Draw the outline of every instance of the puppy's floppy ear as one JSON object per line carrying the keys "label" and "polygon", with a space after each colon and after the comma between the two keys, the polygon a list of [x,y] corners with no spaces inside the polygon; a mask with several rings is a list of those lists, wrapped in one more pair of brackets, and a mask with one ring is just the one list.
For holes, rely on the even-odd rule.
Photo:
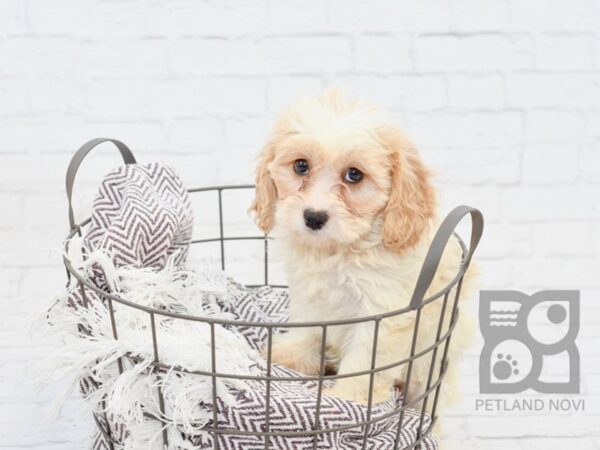
{"label": "puppy's floppy ear", "polygon": [[391,167],[392,182],[390,196],[387,204],[383,211],[384,222],[383,227],[384,244],[389,248],[398,252],[402,252],[416,244],[427,227],[431,218],[435,215],[436,201],[435,191],[430,183],[430,172],[423,164],[418,153],[410,141],[404,137],[400,131],[393,127],[385,127],[380,135],[383,142],[390,151],[389,155]]}
{"label": "puppy's floppy ear", "polygon": [[255,197],[249,210],[254,212],[256,221],[260,229],[266,233],[270,232],[274,224],[274,216],[277,198],[277,188],[269,172],[268,167],[275,157],[275,147],[273,143],[268,143],[263,150],[256,173],[256,186]]}

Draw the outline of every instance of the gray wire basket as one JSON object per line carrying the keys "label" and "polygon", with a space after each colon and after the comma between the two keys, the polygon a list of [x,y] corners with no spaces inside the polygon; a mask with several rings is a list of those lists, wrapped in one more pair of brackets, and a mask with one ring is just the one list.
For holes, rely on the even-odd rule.
{"label": "gray wire basket", "polygon": [[[170,366],[161,362],[155,323],[155,316],[165,316],[180,320],[206,323],[210,327],[211,343],[211,371],[194,371],[190,373],[211,377],[213,405],[217,405],[217,378],[260,381],[266,383],[265,424],[264,431],[253,432],[245,430],[219,427],[217,407],[212,409],[213,423],[204,429],[214,435],[214,448],[219,448],[219,435],[255,436],[264,439],[264,449],[270,448],[270,439],[275,436],[288,438],[310,437],[316,450],[320,437],[325,434],[352,428],[364,429],[363,449],[367,448],[368,428],[376,422],[397,416],[398,420],[394,449],[398,448],[400,434],[407,409],[418,407],[420,416],[416,440],[407,448],[419,448],[425,437],[429,436],[438,417],[436,413],[442,384],[448,365],[448,351],[459,312],[458,305],[463,278],[483,232],[483,219],[479,210],[466,206],[456,207],[442,222],[433,239],[424,261],[408,306],[391,312],[353,319],[287,323],[252,322],[186,315],[139,305],[100,289],[79,273],[67,256],[71,239],[77,235],[82,236],[85,226],[90,223],[90,218],[76,224],[72,206],[72,194],[75,175],[85,156],[98,144],[108,140],[116,145],[126,164],[137,162],[130,150],[121,142],[107,139],[97,139],[83,146],[72,159],[67,172],[66,186],[69,208],[70,231],[65,242],[64,262],[69,280],[74,276],[85,303],[87,290],[92,291],[107,304],[114,339],[120,338],[114,311],[113,302],[145,312],[151,325],[151,333],[147,338],[152,340],[154,352],[153,370],[157,372],[166,371],[186,372],[184,368]],[[219,372],[215,345],[215,325],[234,327],[260,327],[268,330],[266,374],[261,376]],[[278,377],[271,374],[271,356],[274,329],[288,329],[294,327],[317,327],[321,329],[320,375],[316,376]],[[271,431],[270,424],[271,383],[283,381],[313,381],[318,383],[315,413],[312,430],[297,432]],[[373,322],[373,352],[369,369],[351,373],[331,374],[326,372],[325,349],[328,329],[333,326],[358,324]],[[324,380],[369,375],[369,395],[366,420],[341,427],[323,427],[320,419]],[[415,317],[409,356],[401,356],[392,364],[377,367],[375,355],[377,346],[379,326],[383,319],[414,312]],[[213,191],[217,193],[219,235],[213,238],[193,240],[192,246],[218,242],[220,246],[219,255],[222,269],[227,268],[227,255],[225,251],[225,241],[264,241],[264,278],[259,285],[286,288],[286,286],[269,284],[269,237],[265,235],[226,237],[223,213],[223,191],[254,189],[253,185],[207,187],[188,189],[191,195],[201,192]],[[402,400],[397,407],[388,413],[371,418],[373,382],[375,373],[399,366],[406,366]],[[425,297],[434,277],[447,243],[452,236],[456,237],[462,249],[462,259],[455,277],[438,293]],[[417,352],[416,341],[423,307],[433,302],[442,302],[441,314],[437,327],[435,343]],[[406,401],[411,382],[413,364],[416,359],[430,357],[431,361],[425,391],[413,400]],[[94,413],[94,419],[100,432],[111,450],[120,445],[115,439],[106,413]],[[471,234],[468,248],[455,231],[458,224],[467,215],[471,216]],[[164,416],[164,396],[157,387],[160,410]],[[167,431],[163,428],[162,437],[165,448],[169,447]],[[123,362],[118,360],[118,371],[123,372]],[[429,412],[431,419],[425,428],[425,417]],[[443,327],[445,317],[449,319],[447,329]],[[148,413],[153,420],[164,420]]]}

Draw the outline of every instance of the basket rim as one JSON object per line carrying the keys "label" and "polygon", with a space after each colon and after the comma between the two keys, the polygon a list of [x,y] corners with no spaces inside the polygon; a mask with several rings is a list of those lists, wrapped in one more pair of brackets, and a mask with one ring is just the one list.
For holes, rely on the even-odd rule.
{"label": "basket rim", "polygon": [[[82,228],[91,222],[91,216],[74,225],[64,241],[63,263],[68,273],[76,278],[76,280],[101,297],[135,309],[143,311],[151,315],[157,315],[184,320],[207,323],[213,325],[230,325],[248,327],[281,328],[293,328],[339,326],[370,322],[378,322],[385,319],[418,310],[410,305],[391,311],[383,313],[345,319],[313,321],[280,322],[264,321],[247,321],[231,319],[223,319],[171,312],[143,305],[127,300],[116,294],[106,292],[93,284],[75,268],[68,257],[70,245],[75,235],[82,235]],[[454,287],[459,284],[468,267],[466,259],[468,249],[460,236],[455,231],[453,235],[460,245],[462,252],[456,275],[445,287],[421,301],[419,309],[451,292]],[[243,189],[252,189],[256,186],[249,184],[241,185],[221,185],[186,189],[190,193]],[[224,237],[213,238],[191,241],[190,245],[211,241],[212,242],[231,239]],[[287,286],[280,286],[269,284],[262,284],[258,285],[243,285],[247,287],[260,287],[287,288]],[[254,236],[235,238],[237,240],[247,239],[251,240],[262,239],[270,239],[268,234],[260,237]]]}

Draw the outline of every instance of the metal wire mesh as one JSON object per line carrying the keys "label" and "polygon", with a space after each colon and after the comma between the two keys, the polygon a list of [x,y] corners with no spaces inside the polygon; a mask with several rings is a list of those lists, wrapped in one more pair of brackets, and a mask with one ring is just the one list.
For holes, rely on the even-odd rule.
{"label": "metal wire mesh", "polygon": [[[65,242],[64,264],[69,278],[75,277],[85,306],[89,300],[86,292],[91,291],[105,303],[109,311],[113,339],[120,339],[114,306],[115,301],[123,307],[136,309],[147,313],[154,353],[151,370],[159,377],[167,371],[203,375],[212,379],[212,423],[204,429],[214,435],[213,448],[219,449],[219,435],[253,436],[263,439],[265,449],[270,448],[272,437],[310,437],[316,450],[320,438],[326,434],[355,428],[364,430],[361,448],[367,448],[369,429],[374,423],[398,416],[394,449],[398,448],[407,408],[418,408],[420,416],[416,439],[408,448],[419,448],[425,437],[429,436],[437,419],[437,409],[443,380],[448,368],[448,354],[452,333],[457,324],[459,310],[458,306],[463,278],[481,234],[483,223],[479,211],[466,207],[458,207],[443,222],[431,245],[409,305],[395,311],[352,319],[305,322],[259,322],[192,316],[135,304],[117,295],[105,292],[93,284],[76,269],[67,256],[72,237],[83,234],[91,219],[75,224],[70,201],[74,171],[70,169],[67,178],[67,188],[72,229]],[[210,371],[193,371],[161,362],[160,344],[156,330],[156,316],[208,324],[210,332]],[[227,428],[219,425],[217,379],[232,379],[264,382],[266,387],[264,431],[255,431]],[[217,355],[215,329],[217,325],[232,327],[255,327],[267,329],[265,374],[258,375],[220,372]],[[296,327],[315,327],[320,329],[321,339],[319,369],[319,375],[275,376],[272,372],[272,351],[274,330],[289,329]],[[312,429],[303,431],[272,431],[271,426],[270,406],[273,382],[316,382],[318,387]],[[326,381],[359,376],[369,376],[369,393],[365,420],[343,426],[327,427],[320,420],[324,384]],[[349,373],[326,373],[326,347],[328,332],[332,327],[344,325],[372,324],[373,333],[370,368]],[[398,360],[378,367],[376,355],[381,323],[386,319],[408,313],[414,313],[414,325],[409,355],[398,355]],[[223,210],[223,191],[254,189],[253,185],[242,185],[189,189],[191,195],[201,192],[213,191],[217,193],[219,228],[219,236],[210,238],[192,240],[192,246],[218,242],[221,268],[226,269],[227,261],[225,241],[264,241],[264,279],[257,285],[281,287],[269,284],[269,237],[265,235],[226,237]],[[372,417],[374,376],[378,373],[401,366],[406,368],[401,400],[394,409],[376,417]],[[462,259],[455,277],[440,291],[425,298],[425,294],[434,276],[445,244],[453,233],[462,247]],[[435,302],[441,302],[440,313],[434,342],[426,347],[417,349],[417,339],[423,308]],[[414,363],[417,359],[430,357],[427,381],[424,391],[409,401],[407,393],[411,390]],[[119,442],[113,438],[109,417],[103,413],[94,415],[94,420],[112,450],[119,447]],[[469,249],[454,231],[457,224],[467,214],[471,215],[473,227]],[[158,387],[157,393],[160,415],[145,413],[152,419],[167,423],[164,396]],[[168,433],[165,426],[162,432],[163,446],[169,447]],[[125,361],[118,360],[118,372],[123,373]],[[427,412],[431,418],[425,426]],[[136,360],[135,355],[129,355],[132,361]]]}
{"label": "metal wire mesh", "polygon": [[[154,352],[154,369],[159,375],[161,371],[170,370],[208,376],[212,378],[213,405],[218,405],[217,378],[262,381],[266,383],[265,422],[265,431],[255,432],[219,427],[217,407],[213,407],[213,422],[206,430],[214,434],[214,448],[219,448],[219,434],[251,435],[263,437],[265,448],[269,448],[270,436],[286,436],[291,438],[305,436],[313,436],[313,448],[317,448],[319,435],[357,427],[364,428],[363,448],[365,449],[370,425],[393,416],[399,417],[396,435],[396,449],[406,409],[420,405],[420,417],[417,438],[411,448],[418,448],[419,443],[430,433],[437,419],[436,413],[442,382],[448,366],[447,356],[452,333],[458,318],[458,303],[463,276],[466,270],[468,250],[462,240],[457,236],[463,250],[463,260],[455,277],[443,290],[421,301],[417,309],[411,306],[392,312],[354,319],[297,323],[271,323],[228,320],[179,314],[134,304],[116,295],[106,293],[91,283],[80,274],[65,256],[64,262],[69,274],[77,279],[83,298],[87,299],[85,293],[88,288],[105,300],[110,313],[111,327],[114,339],[118,339],[118,330],[115,318],[113,302],[132,308],[145,311],[148,315]],[[166,316],[182,320],[208,323],[210,328],[211,350],[211,371],[188,371],[180,367],[169,366],[161,363],[156,328],[156,315]],[[266,351],[267,367],[265,375],[250,375],[219,372],[215,340],[215,325],[222,325],[266,328],[268,334]],[[271,376],[273,328],[284,329],[293,327],[317,327],[321,328],[320,371],[319,376],[307,376],[291,377]],[[317,381],[318,387],[313,430],[309,431],[295,432],[270,431],[270,406],[271,382]],[[320,410],[324,381],[369,375],[369,395],[366,420],[343,427],[323,428],[320,422]],[[325,374],[327,331],[332,326],[359,324],[373,322],[373,342],[370,368],[352,373]],[[407,366],[402,399],[406,399],[411,383],[413,363],[417,358],[426,358],[430,354],[431,360],[425,391],[410,402],[403,400],[395,410],[375,418],[371,417],[372,406],[373,382],[376,373],[403,365]],[[380,324],[383,319],[406,313],[416,310],[410,354],[384,366],[376,366],[376,356]],[[269,285],[269,236],[225,237],[224,232],[222,191],[232,189],[253,189],[251,185],[238,186],[225,186],[190,190],[190,194],[212,190],[218,192],[219,220],[219,237],[193,240],[191,245],[200,245],[211,242],[220,242],[221,269],[225,269],[227,265],[224,242],[229,241],[260,240],[264,242],[264,285]],[[417,338],[423,306],[436,301],[442,301],[441,313],[434,343],[417,352]],[[97,417],[96,422],[111,445],[116,445],[107,426],[109,422],[107,417],[102,424]],[[161,417],[152,417],[156,420],[163,420],[166,415],[163,394],[157,387]],[[67,237],[66,255],[71,237],[80,233],[89,220],[75,227]],[[424,419],[432,396],[431,420],[424,430]],[[441,362],[436,369],[437,355],[442,346]],[[168,447],[167,433],[165,428],[162,434],[164,444]],[[442,329],[447,313],[450,317],[447,329]],[[119,373],[123,373],[123,362],[119,360]]]}

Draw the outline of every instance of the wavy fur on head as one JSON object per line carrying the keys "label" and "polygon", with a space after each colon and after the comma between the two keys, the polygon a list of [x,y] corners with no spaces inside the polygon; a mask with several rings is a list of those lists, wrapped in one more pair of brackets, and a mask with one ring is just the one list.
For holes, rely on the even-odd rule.
{"label": "wavy fur on head", "polygon": [[[435,225],[436,195],[430,180],[430,174],[413,145],[387,115],[364,102],[348,100],[338,91],[331,91],[322,96],[309,98],[295,104],[281,116],[264,148],[257,170],[255,199],[251,207],[261,230],[274,233],[283,247],[291,298],[290,320],[297,321],[352,318],[393,311],[407,306]],[[370,322],[328,328],[327,346],[329,363],[342,373],[361,371],[370,368],[374,324]],[[274,338],[273,361],[310,374],[319,373],[321,329],[294,328],[288,333]],[[377,352],[377,367],[393,363],[409,354],[415,316],[414,312],[381,320]],[[462,252],[457,242],[452,241],[447,248],[429,293],[437,292],[456,276]],[[440,315],[441,301],[432,303],[423,309],[416,351],[433,343]],[[365,376],[340,379],[329,393],[362,402],[368,400],[369,378]],[[377,403],[393,393],[393,386],[404,380],[406,367],[402,366],[376,374],[372,399]],[[431,355],[415,361],[408,399],[421,395],[427,382]],[[469,321],[460,320],[453,336],[453,348],[465,347],[471,327]],[[305,216],[310,211],[320,212],[318,227]],[[358,182],[349,175],[357,170],[363,175]],[[469,289],[470,277],[466,275],[462,291]],[[455,390],[453,385],[444,390]]]}
{"label": "wavy fur on head", "polygon": [[[276,222],[285,222],[298,231],[301,238],[306,238],[302,221],[293,216],[292,209],[300,207],[327,207],[331,220],[328,229],[319,234],[319,240],[326,235],[344,245],[350,245],[370,233],[373,222],[379,218],[383,219],[383,242],[391,249],[400,252],[416,244],[435,212],[435,192],[430,183],[430,175],[412,144],[385,114],[364,102],[347,100],[339,91],[334,90],[321,97],[306,99],[293,106],[280,118],[263,150],[256,177],[256,196],[251,208],[255,213],[258,225],[265,232],[270,232]],[[344,183],[344,171],[355,166],[362,170],[366,177],[358,185]],[[292,171],[294,160],[306,159],[311,166],[309,176],[299,176]]]}

